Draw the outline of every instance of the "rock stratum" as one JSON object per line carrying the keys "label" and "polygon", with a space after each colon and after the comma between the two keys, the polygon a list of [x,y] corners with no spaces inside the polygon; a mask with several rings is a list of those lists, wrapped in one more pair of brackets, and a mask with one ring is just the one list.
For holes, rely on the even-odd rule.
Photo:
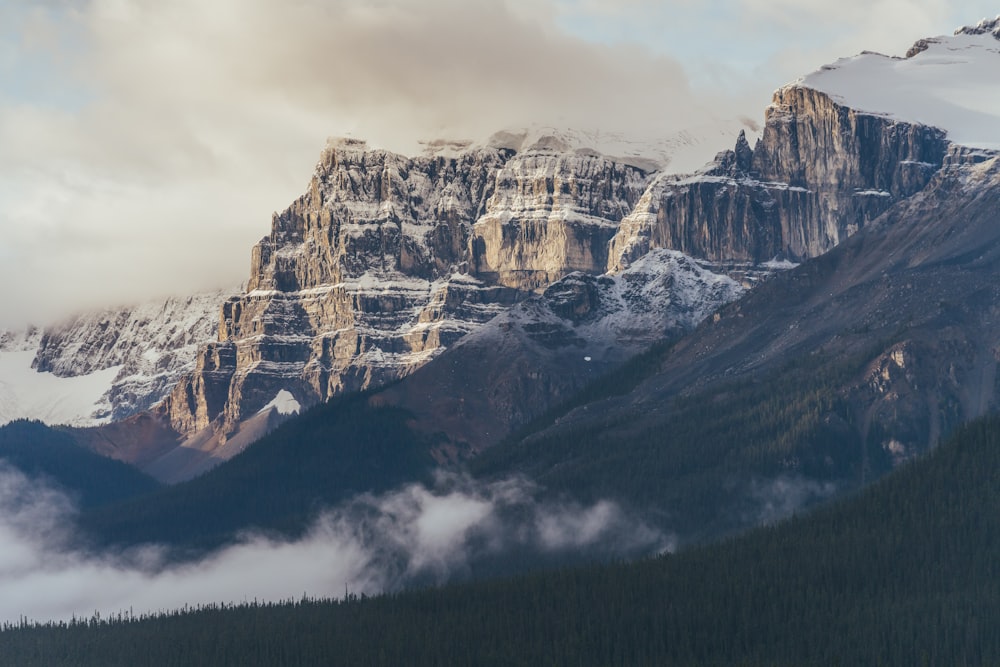
{"label": "rock stratum", "polygon": [[163,406],[173,429],[188,435],[209,428],[226,435],[283,390],[306,406],[339,394],[380,385],[408,375],[453,343],[533,293],[574,272],[596,275],[606,272],[610,245],[623,219],[633,211],[649,184],[656,164],[631,157],[614,158],[571,143],[565,133],[543,133],[534,137],[500,134],[485,145],[461,148],[444,155],[405,157],[349,140],[334,142],[323,153],[306,194],[272,219],[272,233],[254,247],[247,291],[223,304],[218,341],[199,350],[196,371],[177,386]]}

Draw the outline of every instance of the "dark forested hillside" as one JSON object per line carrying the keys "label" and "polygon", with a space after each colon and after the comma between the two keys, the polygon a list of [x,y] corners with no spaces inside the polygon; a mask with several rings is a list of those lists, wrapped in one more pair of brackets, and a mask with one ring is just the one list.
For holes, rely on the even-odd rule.
{"label": "dark forested hillside", "polygon": [[[668,527],[686,541],[698,541],[741,530],[761,520],[773,519],[775,509],[768,510],[768,487],[774,484],[799,485],[803,504],[854,488],[887,472],[893,463],[877,443],[861,442],[851,405],[842,398],[842,387],[860,374],[874,353],[843,359],[811,354],[761,377],[723,382],[712,388],[664,402],[656,411],[615,408],[602,419],[599,413],[577,426],[570,419],[567,426],[549,427],[570,410],[595,410],[617,393],[625,395],[670,351],[654,350],[593,386],[577,401],[551,413],[511,439],[487,451],[469,464],[482,478],[522,471],[554,493],[568,493],[587,501],[610,496],[636,507],[669,514]],[[805,508],[796,504],[787,511]]]}
{"label": "dark forested hillside", "polygon": [[251,528],[279,531],[293,536],[306,527],[320,510],[359,493],[381,491],[409,481],[421,479],[432,463],[427,442],[414,438],[406,427],[407,413],[397,408],[369,408],[364,395],[353,395],[311,409],[298,418],[285,423],[233,459],[196,479],[81,516],[81,526],[103,543],[157,542],[207,548],[222,544],[238,531]]}
{"label": "dark forested hillside", "polygon": [[29,477],[42,479],[69,494],[83,510],[146,493],[158,488],[158,483],[129,465],[88,452],[78,447],[72,437],[63,432],[35,421],[17,420],[0,428],[0,460]]}
{"label": "dark forested hillside", "polygon": [[364,599],[207,609],[136,619],[93,620],[64,626],[11,627],[0,633],[0,654],[9,665],[454,665],[1000,665],[1000,451],[1000,418],[991,417],[961,428],[948,443],[855,496],[805,518],[793,519],[716,545],[636,563],[599,566]]}

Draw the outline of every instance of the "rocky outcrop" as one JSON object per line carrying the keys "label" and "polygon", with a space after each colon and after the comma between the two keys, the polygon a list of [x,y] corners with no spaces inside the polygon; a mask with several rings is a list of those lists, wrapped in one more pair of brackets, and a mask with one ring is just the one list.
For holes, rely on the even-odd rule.
{"label": "rocky outcrop", "polygon": [[733,150],[719,154],[710,166],[690,177],[663,175],[652,184],[632,214],[625,219],[610,246],[609,269],[621,268],[654,247],[668,247],[717,262],[737,261],[759,263],[778,256],[798,260],[822,254],[875,219],[895,203],[922,189],[943,163],[949,146],[943,130],[862,112],[840,105],[823,92],[794,84],[777,91],[767,112],[763,134],[752,150],[742,134]]}
{"label": "rocky outcrop", "polygon": [[602,156],[560,152],[561,145],[537,148],[508,162],[497,174],[496,187],[485,212],[472,227],[472,266],[476,274],[488,280],[526,290],[544,288],[570,271],[602,273],[607,262],[608,245],[622,219],[631,212],[647,185],[646,173],[634,167],[610,161]]}
{"label": "rocky outcrop", "polygon": [[449,345],[527,295],[574,270],[601,274],[607,262],[607,248],[620,220],[632,209],[649,180],[644,170],[545,136],[512,148],[506,140],[447,154],[409,158],[342,139],[323,152],[307,193],[272,220],[272,232],[253,249],[247,292],[223,304],[218,339],[198,352],[196,370],[176,387],[163,407],[174,429],[186,434],[210,427],[228,433],[283,389],[307,406],[340,393],[380,385],[407,375]]}
{"label": "rocky outcrop", "polygon": [[992,19],[984,19],[974,26],[965,26],[960,28],[955,31],[954,35],[979,35],[990,34],[1000,41],[1000,15]]}

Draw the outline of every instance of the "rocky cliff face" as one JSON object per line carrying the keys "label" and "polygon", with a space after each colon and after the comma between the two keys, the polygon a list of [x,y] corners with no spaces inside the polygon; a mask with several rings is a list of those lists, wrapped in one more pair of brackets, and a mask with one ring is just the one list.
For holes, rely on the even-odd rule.
{"label": "rocky cliff face", "polygon": [[733,150],[722,153],[706,169],[690,177],[666,175],[656,179],[612,241],[609,256],[609,269],[618,269],[654,247],[668,247],[717,262],[763,262],[778,256],[798,260],[822,254],[903,199],[922,189],[942,164],[949,146],[943,130],[859,111],[837,103],[826,94],[799,84],[778,90],[767,112],[764,132],[752,150],[742,134]]}
{"label": "rocky cliff face", "polygon": [[636,154],[617,159],[568,133],[500,136],[480,146],[450,144],[421,157],[405,157],[344,140],[324,152],[306,194],[273,219],[272,232],[254,248],[248,291],[223,305],[218,341],[199,351],[196,371],[176,388],[163,408],[174,428],[186,435],[211,426],[225,435],[284,390],[305,405],[403,377],[512,304],[577,270],[591,275],[620,272],[655,248],[670,248],[721,267],[737,267],[740,273],[775,258],[797,261],[824,253],[923,189],[943,167],[989,159],[974,139],[993,144],[994,119],[948,94],[947,82],[958,72],[973,89],[996,71],[994,24],[985,22],[970,33],[930,40],[907,61],[868,53],[830,65],[776,92],[754,147],[742,133],[733,148],[692,176],[656,171],[656,165]]}
{"label": "rocky cliff face", "polygon": [[644,170],[544,136],[515,149],[502,142],[459,150],[457,154],[407,158],[348,140],[331,145],[323,154],[306,194],[273,219],[271,234],[254,247],[248,291],[223,305],[218,340],[199,351],[195,372],[176,387],[164,407],[175,430],[188,434],[211,425],[228,432],[284,389],[306,406],[337,394],[384,383],[406,375],[446,347],[525,296],[572,271],[604,272],[609,238],[642,194],[649,177]]}
{"label": "rocky cliff face", "polygon": [[631,212],[647,185],[647,174],[637,168],[608,160],[602,156],[575,154],[558,142],[530,150],[507,163],[496,175],[496,187],[484,214],[473,224],[471,244],[473,271],[485,279],[525,290],[544,288],[570,271],[602,273],[607,261],[608,245],[622,219]]}
{"label": "rocky cliff face", "polygon": [[653,247],[668,247],[718,262],[758,262],[778,255],[797,260],[822,254],[898,203],[923,190],[941,167],[986,160],[1000,147],[1000,112],[988,101],[995,99],[995,74],[1000,64],[1000,19],[992,19],[943,36],[919,40],[903,59],[868,52],[836,61],[777,91],[766,113],[764,132],[753,148],[741,137],[734,150],[720,154],[714,163],[693,176],[660,175],[613,239],[609,262],[612,269],[624,266]]}
{"label": "rocky cliff face", "polygon": [[779,257],[797,260],[823,253],[898,202],[923,188],[944,161],[948,145],[942,130],[854,110],[813,89],[796,84],[777,91],[763,133],[753,150],[742,133],[735,146],[694,176],[652,173],[642,161],[612,159],[552,135],[514,144],[505,141],[457,150],[453,154],[408,158],[347,140],[330,146],[323,154],[306,194],[273,219],[272,232],[253,249],[248,291],[224,304],[218,341],[199,352],[196,371],[175,389],[164,407],[174,428],[186,435],[210,426],[227,433],[284,389],[306,406],[342,392],[375,386],[405,376],[457,340],[531,292],[538,291],[571,272],[618,272],[654,248],[671,248],[711,262],[752,265]]}
{"label": "rocky cliff face", "polygon": [[428,433],[447,436],[437,455],[443,459],[480,450],[496,443],[510,432],[658,341],[682,336],[722,306],[739,298],[746,290],[729,277],[711,272],[683,253],[662,249],[652,251],[619,274],[597,276],[581,272],[572,273],[477,329],[412,376],[372,396],[373,403],[400,405],[414,414],[414,426]]}

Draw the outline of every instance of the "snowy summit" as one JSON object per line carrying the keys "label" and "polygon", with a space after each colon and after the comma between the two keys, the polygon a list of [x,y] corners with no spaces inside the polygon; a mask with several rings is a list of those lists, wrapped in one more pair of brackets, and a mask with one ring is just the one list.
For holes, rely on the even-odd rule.
{"label": "snowy summit", "polygon": [[953,36],[942,36],[918,41],[904,59],[868,52],[827,65],[792,84],[817,90],[854,109],[936,127],[945,130],[950,141],[974,148],[1000,151],[1000,17],[957,30]]}

